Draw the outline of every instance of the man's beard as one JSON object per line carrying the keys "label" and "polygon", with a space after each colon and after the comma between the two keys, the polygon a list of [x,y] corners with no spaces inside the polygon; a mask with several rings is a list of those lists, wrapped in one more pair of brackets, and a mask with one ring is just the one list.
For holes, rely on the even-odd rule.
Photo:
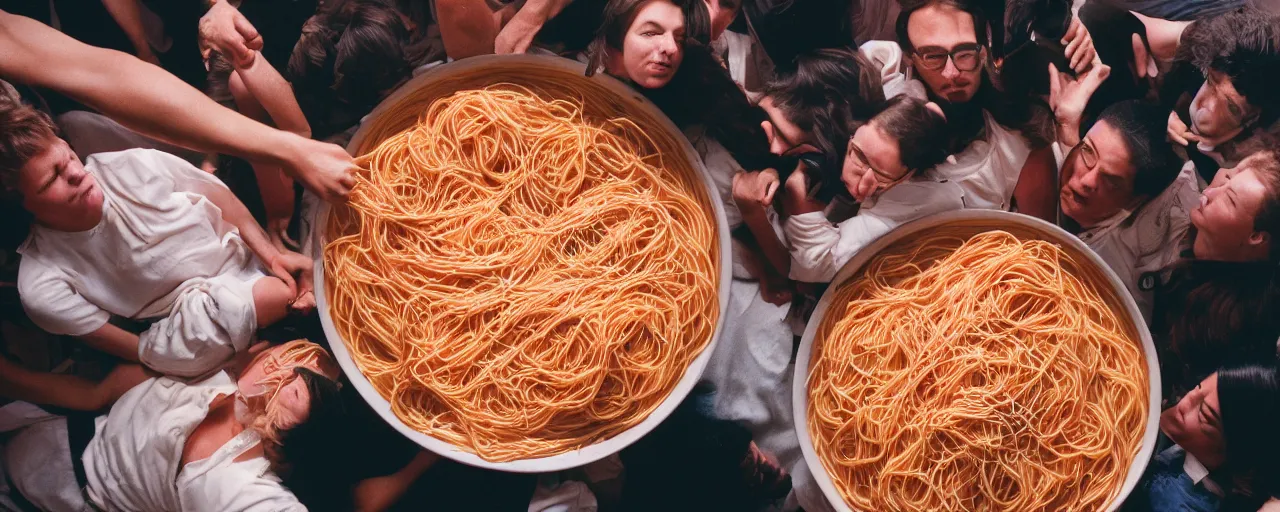
{"label": "man's beard", "polygon": [[983,134],[985,127],[984,109],[977,100],[987,85],[983,83],[975,95],[965,102],[959,103],[954,103],[941,96],[936,95],[933,91],[929,89],[929,99],[940,106],[946,118],[949,134],[948,145],[951,153],[958,153]]}

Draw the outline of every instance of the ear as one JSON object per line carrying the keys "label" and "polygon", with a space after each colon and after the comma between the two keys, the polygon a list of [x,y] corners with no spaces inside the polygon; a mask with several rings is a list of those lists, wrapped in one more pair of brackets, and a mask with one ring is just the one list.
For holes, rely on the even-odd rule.
{"label": "ear", "polygon": [[927,102],[925,106],[928,109],[934,112],[940,116],[946,121],[946,116],[940,106],[934,102]]}
{"label": "ear", "polygon": [[1256,231],[1251,234],[1247,241],[1249,245],[1256,247],[1264,246],[1262,244],[1269,244],[1270,238],[1269,233]]}

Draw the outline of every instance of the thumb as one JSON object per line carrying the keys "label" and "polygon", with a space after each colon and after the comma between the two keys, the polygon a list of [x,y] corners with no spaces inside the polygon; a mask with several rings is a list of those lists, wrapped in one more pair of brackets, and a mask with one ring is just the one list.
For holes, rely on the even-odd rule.
{"label": "thumb", "polygon": [[1050,97],[1051,106],[1056,104],[1061,93],[1062,86],[1060,82],[1061,78],[1059,73],[1053,63],[1048,64],[1049,75]]}
{"label": "thumb", "polygon": [[763,203],[768,204],[772,203],[775,195],[779,185],[779,183],[775,180],[769,183],[766,187],[765,192],[762,198],[761,197]]}

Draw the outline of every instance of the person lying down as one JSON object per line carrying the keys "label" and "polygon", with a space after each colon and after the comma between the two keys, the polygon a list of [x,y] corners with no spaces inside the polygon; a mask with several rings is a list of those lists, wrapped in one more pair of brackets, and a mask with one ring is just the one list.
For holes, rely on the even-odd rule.
{"label": "person lying down", "polygon": [[[306,309],[314,304],[310,281],[311,262],[301,255],[275,248],[242,203],[219,180],[175,156],[155,150],[139,149],[91,155],[83,165],[46,115],[20,102],[0,100],[0,185],[4,199],[21,205],[31,229],[22,246],[17,288],[24,308],[35,324],[52,333],[79,337],[91,346],[130,361],[138,361],[165,375],[192,377],[205,375],[248,347],[257,329],[281,320],[291,308]],[[134,334],[108,322],[113,316],[153,322],[142,334]],[[291,274],[302,272],[297,284]]]}

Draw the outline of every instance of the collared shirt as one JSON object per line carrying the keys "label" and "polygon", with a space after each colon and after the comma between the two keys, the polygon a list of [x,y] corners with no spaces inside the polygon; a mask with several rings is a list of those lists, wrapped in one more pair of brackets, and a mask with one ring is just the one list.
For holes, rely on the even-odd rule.
{"label": "collared shirt", "polygon": [[1210,476],[1210,470],[1204,466],[1201,462],[1190,453],[1186,453],[1183,465],[1183,469],[1190,478],[1194,484],[1200,485],[1210,492],[1220,497],[1225,495],[1223,490]]}

